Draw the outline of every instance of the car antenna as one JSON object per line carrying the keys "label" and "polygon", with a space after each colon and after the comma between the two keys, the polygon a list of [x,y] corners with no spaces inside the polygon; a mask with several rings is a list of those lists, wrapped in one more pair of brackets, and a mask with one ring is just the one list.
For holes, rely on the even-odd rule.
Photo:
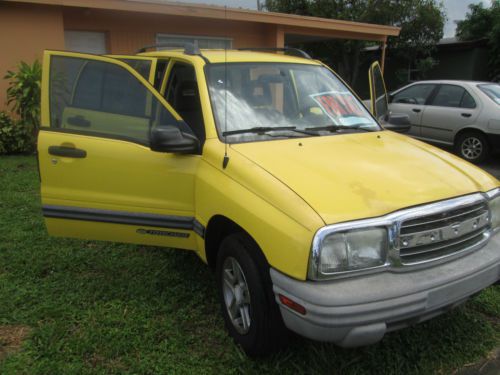
{"label": "car antenna", "polygon": [[[223,161],[222,166],[224,170],[229,162],[228,150],[227,137],[227,37],[224,43],[224,102],[224,140],[225,148]],[[227,33],[227,5],[224,6],[225,11],[226,35]]]}

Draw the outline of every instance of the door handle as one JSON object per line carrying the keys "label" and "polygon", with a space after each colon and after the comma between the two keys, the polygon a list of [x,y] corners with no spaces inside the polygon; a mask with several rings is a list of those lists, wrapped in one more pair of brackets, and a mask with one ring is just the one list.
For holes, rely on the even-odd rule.
{"label": "door handle", "polygon": [[80,115],[76,115],[78,116],[70,117],[66,120],[68,124],[81,127],[89,127],[91,126],[91,122],[84,117]]}
{"label": "door handle", "polygon": [[468,118],[471,117],[472,114],[468,113],[462,113],[461,116],[464,117]]}
{"label": "door handle", "polygon": [[411,110],[416,113],[420,113],[421,111],[421,109],[415,108]]}
{"label": "door handle", "polygon": [[48,153],[55,156],[60,156],[74,158],[85,158],[87,155],[86,151],[81,149],[62,146],[49,146]]}

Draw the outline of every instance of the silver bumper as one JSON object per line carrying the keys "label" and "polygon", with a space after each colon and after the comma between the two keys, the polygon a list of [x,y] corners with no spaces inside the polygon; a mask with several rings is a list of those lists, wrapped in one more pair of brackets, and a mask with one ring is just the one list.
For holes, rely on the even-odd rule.
{"label": "silver bumper", "polygon": [[[286,326],[301,335],[315,340],[333,342],[344,347],[352,347],[372,344],[382,339],[385,333],[426,320],[442,313],[466,301],[468,297],[497,282],[500,278],[500,234],[496,234],[483,248],[468,255],[441,265],[413,271],[398,272],[388,271],[376,274],[347,279],[317,282],[295,280],[271,268],[272,286]],[[281,304],[278,297],[279,293],[290,298],[306,308],[306,315],[301,315]]]}

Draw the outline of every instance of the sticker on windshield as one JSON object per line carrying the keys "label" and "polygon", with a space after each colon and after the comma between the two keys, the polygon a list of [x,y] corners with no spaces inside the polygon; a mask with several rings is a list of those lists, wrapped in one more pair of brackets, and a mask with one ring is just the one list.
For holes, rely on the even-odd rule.
{"label": "sticker on windshield", "polygon": [[351,93],[347,91],[341,92],[326,92],[310,95],[310,96],[330,118],[336,122],[340,120],[344,124],[343,118],[351,117],[363,118],[367,122],[371,122],[366,117],[365,108],[355,99]]}

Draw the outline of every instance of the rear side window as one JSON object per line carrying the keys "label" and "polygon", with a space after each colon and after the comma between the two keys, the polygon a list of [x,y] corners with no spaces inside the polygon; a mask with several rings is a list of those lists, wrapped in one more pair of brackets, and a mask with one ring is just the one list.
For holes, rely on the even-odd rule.
{"label": "rear side window", "polygon": [[391,103],[409,104],[418,105],[424,105],[436,86],[437,85],[431,84],[417,84],[401,91],[394,96]]}
{"label": "rear side window", "polygon": [[430,104],[436,106],[461,108],[474,108],[475,104],[474,100],[468,92],[462,87],[455,85],[441,85],[436,95]]}
{"label": "rear side window", "polygon": [[174,125],[178,122],[173,116],[150,91],[136,77],[123,67],[112,63],[87,59],[53,56],[51,60],[50,77],[50,109],[51,127],[97,136],[101,136],[129,140],[143,144],[148,144],[151,126]]}

